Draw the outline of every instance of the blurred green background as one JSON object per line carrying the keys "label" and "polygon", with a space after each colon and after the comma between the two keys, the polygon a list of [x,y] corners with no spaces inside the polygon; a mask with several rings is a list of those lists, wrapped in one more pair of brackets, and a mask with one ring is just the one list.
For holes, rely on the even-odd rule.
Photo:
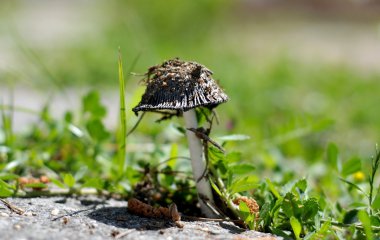
{"label": "blurred green background", "polygon": [[[196,61],[203,64],[214,71],[214,75],[230,97],[230,101],[217,107],[221,123],[214,128],[213,136],[235,133],[247,134],[252,138],[243,144],[229,145],[230,149],[242,150],[244,158],[270,166],[282,164],[291,171],[298,169],[296,175],[304,175],[298,170],[309,169],[311,163],[323,163],[327,144],[334,141],[339,147],[343,158],[355,155],[367,159],[373,152],[375,144],[379,141],[380,121],[380,85],[379,81],[380,43],[380,5],[374,1],[266,1],[243,0],[235,1],[178,1],[174,0],[158,1],[139,0],[133,1],[95,1],[1,1],[0,7],[0,101],[6,104],[12,102],[17,106],[37,111],[47,102],[51,102],[53,111],[60,115],[65,108],[79,109],[76,100],[85,92],[92,89],[98,90],[107,106],[109,126],[115,126],[118,120],[118,86],[117,59],[120,46],[125,72],[135,72],[137,76],[127,74],[127,90],[128,109],[132,108],[143,91],[138,74],[144,73],[148,67],[174,57]],[[161,125],[153,123],[157,116],[148,116],[137,131],[149,135],[162,129]],[[16,110],[14,130],[24,129],[32,119]],[[128,110],[128,126],[132,126],[137,118]]]}

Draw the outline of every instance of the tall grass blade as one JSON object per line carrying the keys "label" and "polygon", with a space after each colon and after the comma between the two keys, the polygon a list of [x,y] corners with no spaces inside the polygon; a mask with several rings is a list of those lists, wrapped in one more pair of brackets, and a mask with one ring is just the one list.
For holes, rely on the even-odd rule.
{"label": "tall grass blade", "polygon": [[[373,202],[373,195],[375,187],[374,185],[375,183],[375,176],[380,164],[380,152],[377,145],[376,146],[375,153],[377,154],[373,157],[372,158],[372,163],[371,174],[368,179],[370,187],[369,196],[369,206],[372,206]],[[372,215],[372,209],[371,207],[370,212]]]}
{"label": "tall grass blade", "polygon": [[121,53],[119,48],[118,68],[119,78],[119,83],[120,105],[120,116],[121,132],[119,136],[118,142],[119,148],[118,161],[117,165],[120,172],[118,173],[122,174],[123,173],[126,166],[125,164],[126,158],[126,143],[127,135],[126,128],[127,124],[126,117],[125,91],[125,84],[123,70]]}
{"label": "tall grass blade", "polygon": [[13,130],[12,132],[13,126],[12,128],[13,116],[14,108],[13,101],[13,97],[11,97],[11,101],[12,101],[7,112],[6,109],[1,107],[2,106],[3,106],[0,101],[0,110],[2,125],[1,127],[5,137],[5,139],[4,143],[9,147],[11,147],[13,144]]}

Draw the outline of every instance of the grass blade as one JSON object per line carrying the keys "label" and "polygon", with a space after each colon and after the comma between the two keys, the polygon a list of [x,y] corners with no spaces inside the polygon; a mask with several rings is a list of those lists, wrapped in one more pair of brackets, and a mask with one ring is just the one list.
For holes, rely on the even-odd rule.
{"label": "grass blade", "polygon": [[290,219],[290,223],[293,230],[294,236],[295,234],[296,239],[300,239],[300,235],[302,230],[302,226],[300,222],[299,223],[298,219],[293,216]]}
{"label": "grass blade", "polygon": [[122,62],[122,58],[120,48],[119,49],[118,67],[119,79],[119,83],[120,105],[120,116],[121,132],[119,136],[118,142],[119,148],[118,161],[117,165],[119,170],[120,176],[124,171],[125,167],[126,151],[126,141],[127,137],[126,126],[127,125],[126,118],[126,114],[125,93],[125,82],[124,78]]}
{"label": "grass blade", "polygon": [[0,111],[2,126],[2,130],[5,136],[5,145],[11,147],[13,143],[13,128],[12,124],[13,120],[13,110],[14,112],[13,106],[13,102],[10,106],[8,113],[5,112],[7,111],[3,108],[1,108],[1,101],[0,103]]}
{"label": "grass blade", "polygon": [[363,210],[362,210],[358,212],[358,217],[361,222],[363,226],[366,237],[366,239],[370,240],[374,239],[374,236],[372,231],[371,220],[367,212]]}
{"label": "grass blade", "polygon": [[340,178],[338,179],[345,183],[361,192],[362,193],[366,196],[368,196],[364,190],[362,189],[357,185],[349,181],[342,178]]}

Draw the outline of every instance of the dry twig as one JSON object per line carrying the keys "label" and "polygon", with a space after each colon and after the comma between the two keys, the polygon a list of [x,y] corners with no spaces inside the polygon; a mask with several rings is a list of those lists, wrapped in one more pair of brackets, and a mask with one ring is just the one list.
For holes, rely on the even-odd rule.
{"label": "dry twig", "polygon": [[1,199],[0,197],[0,201],[9,209],[13,212],[17,213],[15,214],[23,215],[25,212],[26,211],[10,203],[4,199]]}

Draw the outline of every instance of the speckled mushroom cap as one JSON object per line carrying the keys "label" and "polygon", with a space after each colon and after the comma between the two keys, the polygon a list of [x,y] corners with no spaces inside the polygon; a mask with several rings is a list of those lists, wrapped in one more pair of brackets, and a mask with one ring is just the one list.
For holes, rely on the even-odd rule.
{"label": "speckled mushroom cap", "polygon": [[212,73],[211,71],[202,65],[195,62],[189,62],[180,60],[176,58],[171,60],[166,61],[162,64],[151,67],[146,74],[147,78],[144,80],[147,86],[140,102],[133,110],[136,114],[140,111],[174,110],[186,111],[190,109],[202,106],[213,108],[219,104],[227,101],[228,97],[218,85],[215,80],[211,77]]}

